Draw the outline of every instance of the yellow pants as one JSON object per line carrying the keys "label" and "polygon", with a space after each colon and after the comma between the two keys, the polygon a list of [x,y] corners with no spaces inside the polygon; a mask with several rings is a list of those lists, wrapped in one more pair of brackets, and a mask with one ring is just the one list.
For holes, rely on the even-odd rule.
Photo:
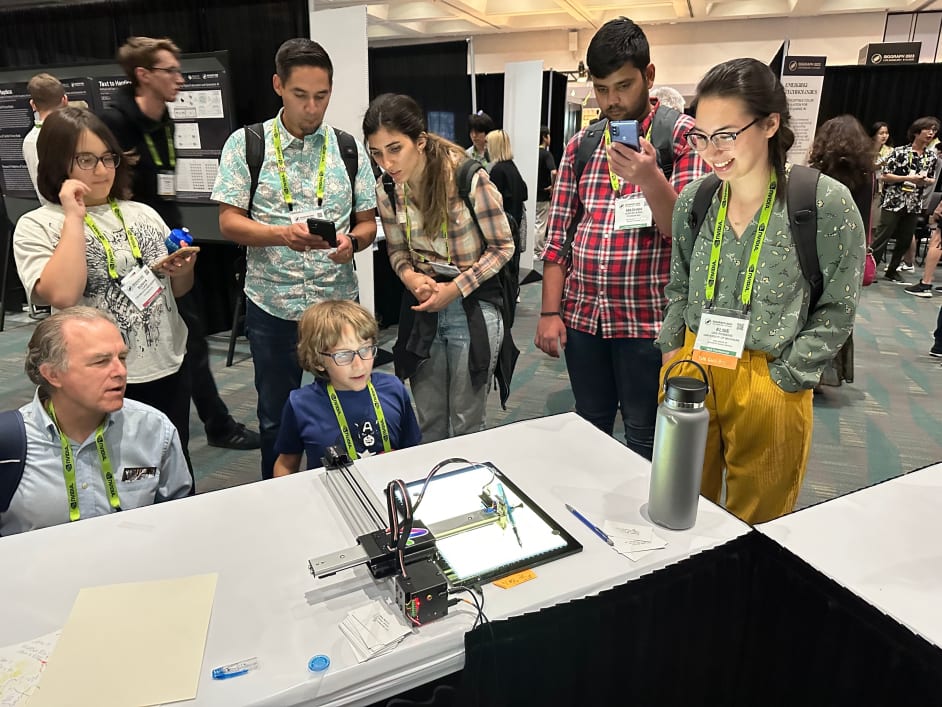
{"label": "yellow pants", "polygon": [[[720,503],[724,473],[726,482],[726,509],[746,522],[753,524],[770,520],[789,512],[794,508],[804,476],[811,445],[813,418],[811,389],[788,394],[770,378],[766,353],[746,350],[735,370],[712,367],[706,368],[710,389],[705,402],[710,418],[700,493],[716,503]],[[691,358],[696,335],[688,330],[683,347],[673,361]],[[702,377],[697,369],[689,364],[680,364],[670,374]],[[661,370],[662,385],[666,368]]]}

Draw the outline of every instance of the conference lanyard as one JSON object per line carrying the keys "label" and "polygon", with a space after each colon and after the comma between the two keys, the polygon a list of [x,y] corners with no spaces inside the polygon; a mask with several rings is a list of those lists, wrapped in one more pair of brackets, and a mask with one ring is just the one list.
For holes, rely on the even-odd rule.
{"label": "conference lanyard", "polygon": [[[62,433],[55,415],[52,401],[48,406],[48,412],[54,423],[59,434],[62,453],[62,459],[63,473],[66,485],[69,508],[69,522],[79,520],[80,514],[75,469],[75,462],[71,444],[66,435]],[[101,464],[101,474],[109,500],[110,506],[117,511],[121,510],[119,497],[110,457],[105,442],[103,433],[108,420],[104,420],[97,429],[95,435],[95,444]]]}
{"label": "conference lanyard", "polygon": [[[771,172],[767,196],[762,208],[756,229],[741,293],[741,298],[744,314],[750,310],[752,292],[759,256],[772,211],[777,187],[776,172]],[[712,309],[715,298],[715,290],[721,249],[729,201],[730,188],[727,181],[723,185],[719,210],[714,228],[710,259],[705,286],[706,302],[705,309]]]}
{"label": "conference lanyard", "polygon": [[[622,184],[621,183],[621,178],[612,171],[607,159],[606,159],[610,180],[612,188],[616,195],[620,193]],[[604,133],[604,138],[606,150],[606,154],[611,145],[610,125],[606,125]],[[645,139],[650,142],[653,125],[653,116],[651,122],[645,135]]]}
{"label": "conference lanyard", "polygon": [[[359,458],[355,448],[349,426],[335,390],[332,384],[327,384],[328,395],[341,431],[349,458],[354,461]],[[367,386],[372,402],[383,443],[384,452],[391,451],[389,434],[384,414],[374,387],[370,381]]]}
{"label": "conference lanyard", "polygon": [[[281,142],[280,129],[278,125],[280,119],[277,115],[272,124],[273,143],[281,186],[282,196],[289,210],[293,210],[293,197],[289,187],[285,162]],[[326,163],[328,145],[329,131],[325,130],[321,151],[316,186],[317,207],[322,208],[325,192],[325,185]]]}
{"label": "conference lanyard", "polygon": [[[169,125],[165,125],[165,131],[168,154],[169,166],[174,169],[176,161],[172,130]],[[150,134],[145,132],[144,139],[154,163],[158,168],[162,168],[164,164],[157,151]]]}
{"label": "conference lanyard", "polygon": [[[406,238],[407,246],[411,252],[422,262],[431,262],[412,248],[411,241],[411,219],[409,213],[409,205],[407,193],[407,186],[403,185],[403,196],[406,224]],[[446,257],[448,265],[453,265],[450,250],[450,245],[447,230],[447,220],[441,224],[441,235],[444,240],[446,252]]]}
{"label": "conference lanyard", "polygon": [[[109,276],[114,282],[121,279],[117,271],[115,254],[111,246],[91,216],[87,212],[83,220],[101,244],[105,252]],[[121,224],[130,246],[132,255],[140,266],[144,266],[143,257],[136,238],[126,225],[117,202],[113,199],[108,199],[112,211]]]}

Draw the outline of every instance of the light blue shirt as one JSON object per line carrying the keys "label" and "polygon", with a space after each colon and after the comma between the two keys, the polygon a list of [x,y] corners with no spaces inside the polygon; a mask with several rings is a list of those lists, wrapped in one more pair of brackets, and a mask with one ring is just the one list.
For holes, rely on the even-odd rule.
{"label": "light blue shirt", "polygon": [[[212,195],[213,200],[246,210],[254,221],[272,225],[283,225],[292,223],[291,214],[314,212],[318,207],[316,191],[321,151],[325,135],[328,141],[323,210],[323,218],[334,221],[338,233],[349,233],[353,200],[350,181],[339,148],[334,130],[324,122],[313,134],[302,139],[294,137],[280,122],[281,142],[289,188],[295,204],[290,212],[283,198],[271,130],[272,124],[280,115],[264,122],[264,157],[254,200],[249,204],[251,180],[245,157],[245,130],[238,130],[231,135],[224,146]],[[356,275],[352,263],[337,265],[327,258],[327,249],[300,253],[285,246],[247,247],[246,295],[265,312],[281,319],[297,320],[309,305],[328,299],[356,299],[358,292]],[[375,182],[369,160],[361,144],[357,141],[358,163],[355,212],[366,211],[376,207]]]}
{"label": "light blue shirt", "polygon": [[[188,495],[192,483],[176,430],[164,414],[146,404],[126,399],[123,408],[106,416],[104,437],[116,480],[122,511]],[[32,401],[20,408],[26,426],[27,450],[25,470],[7,512],[0,514],[0,535],[5,536],[69,522],[69,506],[63,470],[60,437],[56,427],[40,401],[37,390]],[[94,432],[81,444],[72,442],[81,519],[113,513],[105,487]]]}

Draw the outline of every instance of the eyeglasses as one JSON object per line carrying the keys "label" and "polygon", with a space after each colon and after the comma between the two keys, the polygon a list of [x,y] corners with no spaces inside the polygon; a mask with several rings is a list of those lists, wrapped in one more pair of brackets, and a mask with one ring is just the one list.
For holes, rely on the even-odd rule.
{"label": "eyeglasses", "polygon": [[178,76],[182,75],[182,71],[180,67],[158,67],[147,67],[148,70],[153,71],[160,71],[169,74],[173,75]]}
{"label": "eyeglasses", "polygon": [[83,152],[75,155],[73,160],[79,168],[90,171],[96,169],[99,162],[107,169],[115,169],[120,163],[120,155],[115,153],[106,153],[100,156],[97,156],[91,153]]}
{"label": "eyeglasses", "polygon": [[739,135],[740,135],[766,116],[759,116],[747,125],[736,131],[720,131],[708,136],[702,132],[694,130],[689,131],[685,134],[685,138],[689,146],[693,149],[699,152],[705,151],[710,143],[718,150],[725,151],[732,149]]}
{"label": "eyeglasses", "polygon": [[363,360],[370,360],[374,358],[379,347],[375,344],[371,344],[362,347],[355,351],[351,350],[343,350],[331,353],[325,352],[317,352],[321,355],[330,357],[339,366],[344,366],[352,364],[354,357],[358,355]]}

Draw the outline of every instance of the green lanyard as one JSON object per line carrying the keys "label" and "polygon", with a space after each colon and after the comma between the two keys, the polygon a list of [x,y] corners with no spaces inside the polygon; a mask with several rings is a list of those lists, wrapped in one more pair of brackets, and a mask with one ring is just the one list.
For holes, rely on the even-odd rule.
{"label": "green lanyard", "polygon": [[[416,256],[420,262],[429,262],[426,258],[412,248],[411,243],[411,230],[412,230],[408,207],[409,206],[407,192],[407,188],[404,184],[403,189],[403,198],[406,222],[406,238],[407,246],[412,254]],[[441,224],[441,236],[443,237],[445,245],[447,262],[449,265],[453,265],[450,250],[450,244],[447,229],[447,220]]]}
{"label": "green lanyard", "polygon": [[[115,254],[110,244],[90,215],[86,213],[84,221],[101,244],[105,252],[109,277],[114,281],[119,281],[121,278],[117,272]],[[135,236],[127,227],[117,202],[113,199],[108,199],[112,211],[121,224],[130,246],[132,254],[140,266],[144,265],[142,254]]]}
{"label": "green lanyard", "polygon": [[[281,142],[280,129],[278,125],[280,118],[276,117],[272,125],[273,143],[283,198],[290,212],[292,211],[294,200],[288,184],[286,168]],[[325,185],[326,163],[329,132],[325,129],[320,157],[316,187],[317,206],[322,208],[325,192]]]}
{"label": "green lanyard", "polygon": [[[341,431],[349,458],[354,461],[359,458],[355,448],[347,421],[335,390],[332,384],[327,384],[328,395]],[[384,453],[391,451],[388,428],[386,423],[384,414],[374,387],[370,381],[367,386],[373,405],[383,444]]]}
{"label": "green lanyard", "polygon": [[[55,415],[52,401],[48,406],[48,412],[54,423],[59,434],[62,454],[63,473],[67,489],[69,508],[69,519],[72,523],[80,518],[74,458],[71,443],[67,437],[62,433]],[[101,473],[111,507],[117,511],[121,511],[120,500],[110,458],[104,438],[103,433],[107,421],[103,421],[96,431],[95,438],[95,444],[101,463]]]}
{"label": "green lanyard", "polygon": [[[775,198],[777,186],[776,172],[771,172],[768,191],[762,208],[756,229],[741,293],[741,301],[745,312],[749,311],[751,304],[751,297],[759,255],[770,218]],[[728,181],[723,183],[719,210],[714,228],[710,259],[705,285],[706,295],[705,309],[710,309],[714,306],[716,281],[719,265],[719,260],[729,201],[730,190]]]}
{"label": "green lanyard", "polygon": [[[169,164],[170,168],[174,168],[176,163],[175,150],[173,142],[173,133],[170,125],[165,125],[165,131],[168,154]],[[157,151],[154,143],[149,133],[145,133],[144,139],[154,163],[158,168],[162,168],[164,164]]]}
{"label": "green lanyard", "polygon": [[[612,188],[617,196],[621,190],[621,178],[612,171],[610,166],[606,158]],[[610,127],[607,125],[604,132],[604,138],[606,150],[611,146],[611,142]],[[645,139],[650,142],[653,125],[653,118],[645,135]]]}

